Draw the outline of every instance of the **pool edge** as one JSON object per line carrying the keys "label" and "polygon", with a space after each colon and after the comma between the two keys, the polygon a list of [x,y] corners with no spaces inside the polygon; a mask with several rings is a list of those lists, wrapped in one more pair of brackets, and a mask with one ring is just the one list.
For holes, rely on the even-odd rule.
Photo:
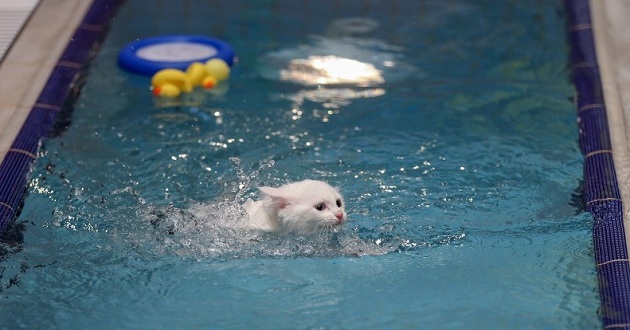
{"label": "pool edge", "polygon": [[565,0],[568,17],[568,32],[571,57],[572,79],[577,92],[576,105],[580,147],[584,158],[584,195],[587,209],[593,216],[593,243],[598,279],[598,285],[601,305],[600,312],[604,328],[630,327],[630,264],[628,260],[628,250],[625,233],[623,204],[616,171],[607,108],[596,47],[594,27],[589,0]]}
{"label": "pool edge", "polygon": [[0,164],[0,178],[4,183],[0,189],[0,236],[4,233],[5,229],[18,214],[28,186],[27,181],[33,162],[37,159],[40,144],[53,126],[56,117],[68,100],[79,92],[77,83],[84,72],[107,28],[115,12],[123,0],[92,0],[61,54],[55,63],[51,64],[51,70],[49,76],[44,79],[45,83],[35,101],[29,105],[30,109],[22,125]]}

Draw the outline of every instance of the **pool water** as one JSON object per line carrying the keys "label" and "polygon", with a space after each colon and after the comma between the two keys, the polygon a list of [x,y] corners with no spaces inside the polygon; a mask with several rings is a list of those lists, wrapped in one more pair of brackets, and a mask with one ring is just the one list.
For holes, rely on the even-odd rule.
{"label": "pool water", "polygon": [[[563,9],[560,1],[447,1],[343,1],[183,2],[179,4],[133,0],[124,3],[89,71],[83,89],[42,148],[22,212],[2,246],[0,270],[0,307],[5,316],[2,328],[423,328],[476,328],[591,329],[600,326],[589,216],[578,205],[582,166],[572,101],[573,89],[568,80]],[[229,81],[209,91],[198,90],[177,100],[154,99],[149,90],[149,78],[122,71],[115,62],[118,51],[135,38],[182,33],[211,35],[229,42],[240,57]],[[276,185],[308,178],[324,180],[341,189],[350,219],[340,231],[311,236],[239,232],[231,226],[244,218],[238,205],[248,198],[257,198],[256,185]],[[313,59],[356,69],[344,76],[314,67]]]}

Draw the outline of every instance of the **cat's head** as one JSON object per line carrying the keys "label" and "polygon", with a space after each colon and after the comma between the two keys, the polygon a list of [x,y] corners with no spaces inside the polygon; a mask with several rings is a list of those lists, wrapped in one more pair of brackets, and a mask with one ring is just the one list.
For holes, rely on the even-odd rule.
{"label": "cat's head", "polygon": [[345,205],[343,199],[338,190],[323,181],[309,180],[296,182],[287,184],[276,188],[268,187],[259,187],[260,191],[266,196],[270,206],[274,208],[278,215],[278,223],[287,231],[291,231],[306,234],[311,234],[335,228],[339,226],[346,221]]}

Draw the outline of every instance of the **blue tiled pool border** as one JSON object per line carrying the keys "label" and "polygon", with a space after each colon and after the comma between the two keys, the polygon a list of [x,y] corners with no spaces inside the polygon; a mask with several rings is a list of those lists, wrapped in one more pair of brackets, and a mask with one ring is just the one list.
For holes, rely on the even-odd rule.
{"label": "blue tiled pool border", "polygon": [[79,80],[105,32],[109,23],[122,0],[94,0],[76,30],[54,68],[45,86],[34,105],[0,166],[0,222],[0,235],[4,232],[6,228],[17,215],[23,201],[32,164],[36,159],[41,141],[46,137],[53,126],[55,119],[65,103],[72,99],[80,87]]}
{"label": "blue tiled pool border", "polygon": [[595,44],[589,4],[589,0],[566,0],[569,28],[569,42],[571,49],[572,78],[577,90],[577,111],[580,145],[584,158],[584,190],[586,207],[593,217],[593,241],[598,275],[601,304],[600,314],[605,328],[615,328],[630,327],[630,266],[623,222],[623,207],[614,166],[613,155],[602,86],[595,48]]}

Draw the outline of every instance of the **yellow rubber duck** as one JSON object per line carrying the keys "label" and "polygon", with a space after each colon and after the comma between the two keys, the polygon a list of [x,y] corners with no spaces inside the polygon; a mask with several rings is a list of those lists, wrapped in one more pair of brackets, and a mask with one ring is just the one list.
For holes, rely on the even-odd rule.
{"label": "yellow rubber duck", "polygon": [[163,69],[154,74],[151,80],[152,89],[155,96],[178,97],[181,92],[191,92],[193,88],[190,78],[183,71],[176,69]]}
{"label": "yellow rubber duck", "polygon": [[230,67],[224,60],[217,58],[206,61],[205,66],[207,75],[215,78],[217,82],[219,82],[228,79],[230,74]]}
{"label": "yellow rubber duck", "polygon": [[151,80],[152,89],[154,96],[173,97],[177,97],[182,93],[188,93],[198,86],[208,89],[212,88],[217,85],[220,81],[228,79],[230,74],[230,68],[224,60],[214,58],[209,60],[204,63],[199,62],[195,62],[189,65],[185,72],[180,70],[171,68],[161,70],[154,74]]}

